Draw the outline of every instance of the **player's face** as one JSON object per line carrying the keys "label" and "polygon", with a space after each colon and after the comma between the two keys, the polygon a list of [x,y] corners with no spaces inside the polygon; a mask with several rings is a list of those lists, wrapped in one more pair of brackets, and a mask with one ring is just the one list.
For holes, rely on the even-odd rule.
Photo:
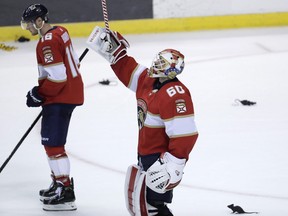
{"label": "player's face", "polygon": [[29,21],[21,21],[21,26],[23,30],[27,30],[30,31],[30,32],[33,36],[38,34],[38,32],[36,28],[35,30],[34,23],[35,22]]}

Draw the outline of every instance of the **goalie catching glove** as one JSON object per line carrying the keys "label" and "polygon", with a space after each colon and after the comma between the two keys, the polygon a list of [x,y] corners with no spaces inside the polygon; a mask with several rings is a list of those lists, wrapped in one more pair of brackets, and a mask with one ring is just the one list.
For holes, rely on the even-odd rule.
{"label": "goalie catching glove", "polygon": [[146,175],[146,185],[152,190],[158,193],[164,193],[169,190],[171,190],[177,186],[180,182],[182,179],[184,167],[185,167],[186,159],[180,159],[174,156],[168,152],[165,152],[162,157],[162,154],[159,159],[147,170]]}
{"label": "goalie catching glove", "polygon": [[119,33],[114,31],[108,30],[108,31],[104,28],[102,28],[98,26],[96,26],[90,35],[86,43],[87,43],[89,47],[95,51],[103,57],[112,65],[122,58],[127,55],[127,48],[130,47],[130,46],[127,40]]}

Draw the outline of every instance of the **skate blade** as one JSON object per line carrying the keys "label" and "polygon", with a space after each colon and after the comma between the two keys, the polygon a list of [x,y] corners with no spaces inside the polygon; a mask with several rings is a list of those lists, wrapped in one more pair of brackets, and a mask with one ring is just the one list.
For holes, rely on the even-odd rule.
{"label": "skate blade", "polygon": [[72,211],[77,210],[77,207],[74,202],[66,202],[68,203],[60,204],[51,205],[47,204],[43,204],[43,210],[48,211]]}

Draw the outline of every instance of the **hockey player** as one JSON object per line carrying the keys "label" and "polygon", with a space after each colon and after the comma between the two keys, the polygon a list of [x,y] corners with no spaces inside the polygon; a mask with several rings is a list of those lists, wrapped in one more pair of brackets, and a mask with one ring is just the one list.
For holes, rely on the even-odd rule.
{"label": "hockey player", "polygon": [[74,189],[73,184],[73,179],[70,178],[70,163],[65,149],[65,145],[71,116],[76,106],[83,104],[84,99],[82,78],[79,72],[79,60],[74,51],[69,34],[65,28],[60,26],[51,26],[48,22],[48,10],[43,4],[32,4],[24,10],[21,22],[21,26],[24,30],[28,30],[34,36],[39,34],[39,39],[36,50],[39,76],[38,79],[38,85],[32,88],[27,94],[27,99],[26,103],[28,107],[42,107],[41,139],[47,155],[53,181],[49,189],[40,190],[40,200],[43,201],[43,209],[49,211],[55,211],[76,210]]}
{"label": "hockey player", "polygon": [[166,49],[158,53],[152,63],[151,67],[147,68],[137,63],[133,57],[127,55],[127,49],[130,45],[123,36],[117,32],[109,31],[109,35],[104,28],[96,27],[90,35],[87,41],[88,45],[107,60],[116,75],[125,86],[136,93],[138,116],[139,133],[138,148],[138,165],[133,165],[129,167],[126,175],[125,192],[126,204],[128,210],[131,215],[144,216],[152,215],[163,216],[171,216],[173,215],[166,203],[172,203],[172,190],[180,183],[183,174],[183,170],[198,136],[194,120],[194,110],[192,100],[189,91],[184,84],[179,81],[176,76],[182,72],[184,68],[184,55],[178,51],[173,49]]}

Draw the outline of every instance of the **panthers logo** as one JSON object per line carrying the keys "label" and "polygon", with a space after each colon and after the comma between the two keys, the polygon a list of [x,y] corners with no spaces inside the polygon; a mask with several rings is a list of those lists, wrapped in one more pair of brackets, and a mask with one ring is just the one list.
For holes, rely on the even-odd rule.
{"label": "panthers logo", "polygon": [[138,99],[137,102],[137,108],[138,122],[139,130],[141,130],[144,125],[145,120],[147,115],[147,106],[145,101],[141,99]]}

